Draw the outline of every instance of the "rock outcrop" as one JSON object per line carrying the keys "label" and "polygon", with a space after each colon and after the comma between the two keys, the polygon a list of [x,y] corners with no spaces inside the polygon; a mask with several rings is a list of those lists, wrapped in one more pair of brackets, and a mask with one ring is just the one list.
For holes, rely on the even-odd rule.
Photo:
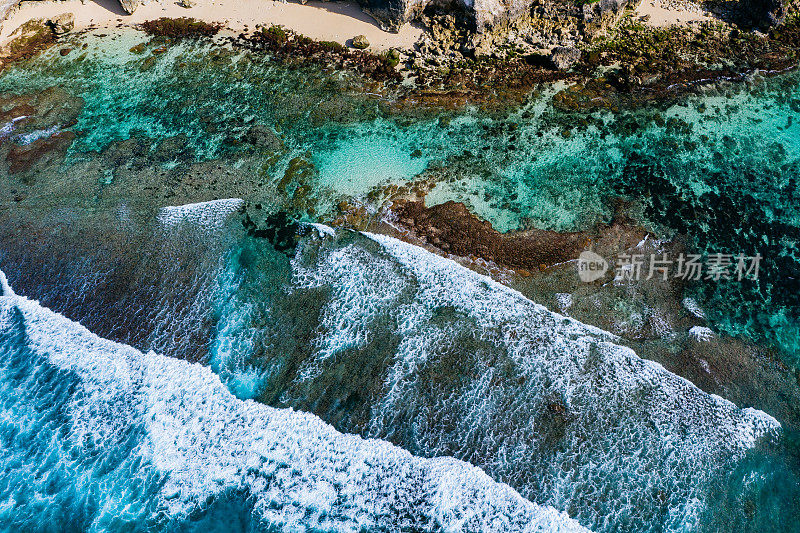
{"label": "rock outcrop", "polygon": [[552,66],[558,70],[567,70],[580,60],[581,52],[579,49],[572,47],[555,47],[552,51],[549,59],[552,64]]}
{"label": "rock outcrop", "polygon": [[590,39],[617,23],[622,16],[626,8],[635,9],[640,4],[642,0],[600,0],[599,2],[583,4],[583,30],[585,35]]}
{"label": "rock outcrop", "polygon": [[132,14],[140,4],[140,0],[119,0],[120,5],[125,12],[129,14]]}
{"label": "rock outcrop", "polygon": [[361,0],[362,8],[374,17],[380,24],[382,28],[388,31],[398,31],[402,25],[418,17],[426,7],[430,6],[462,11],[466,13],[474,30],[480,33],[491,29],[497,25],[530,13],[534,0],[455,0],[448,2],[444,2],[436,0]]}
{"label": "rock outcrop", "polygon": [[62,35],[74,30],[75,20],[73,13],[68,12],[54,17],[49,20],[48,23],[55,35]]}
{"label": "rock outcrop", "polygon": [[736,10],[738,15],[738,22],[753,26],[766,28],[781,25],[785,20],[788,8],[788,4],[781,0],[740,0],[739,5]]}
{"label": "rock outcrop", "polygon": [[2,28],[2,24],[8,16],[19,4],[20,0],[0,0],[0,28]]}
{"label": "rock outcrop", "polygon": [[352,46],[357,49],[363,50],[369,48],[370,44],[366,36],[362,35],[358,35],[352,39]]}

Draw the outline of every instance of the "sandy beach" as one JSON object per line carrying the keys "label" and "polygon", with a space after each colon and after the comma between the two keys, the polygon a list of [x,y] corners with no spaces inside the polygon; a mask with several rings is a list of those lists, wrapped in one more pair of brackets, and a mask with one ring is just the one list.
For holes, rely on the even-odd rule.
{"label": "sandy beach", "polygon": [[637,8],[634,16],[637,18],[642,17],[646,17],[645,24],[653,27],[666,27],[676,25],[683,25],[696,22],[702,22],[715,20],[713,17],[707,16],[701,8],[695,4],[675,2],[665,2],[661,0],[644,0]]}
{"label": "sandy beach", "polygon": [[194,7],[184,8],[174,0],[152,1],[139,7],[133,15],[127,15],[116,0],[85,0],[43,1],[23,1],[19,6],[2,24],[0,42],[6,42],[13,31],[26,21],[37,18],[49,18],[62,13],[71,12],[75,17],[75,30],[91,26],[102,27],[123,24],[131,25],[162,17],[190,17],[210,22],[224,23],[227,28],[237,32],[248,28],[252,30],[258,24],[277,24],[315,39],[334,41],[344,44],[356,35],[365,34],[371,45],[369,49],[379,51],[391,48],[410,49],[423,32],[420,28],[407,24],[397,33],[384,32],[370,16],[362,12],[357,5],[343,2],[324,2],[310,1],[306,5],[268,0],[196,0]]}

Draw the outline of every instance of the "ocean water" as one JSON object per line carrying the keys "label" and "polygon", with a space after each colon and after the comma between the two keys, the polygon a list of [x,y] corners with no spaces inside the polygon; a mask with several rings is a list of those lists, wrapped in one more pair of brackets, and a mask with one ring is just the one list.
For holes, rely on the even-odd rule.
{"label": "ocean water", "polygon": [[[146,349],[156,345],[164,353],[187,359],[187,346],[205,346],[202,369],[242,400],[270,405],[282,412],[312,412],[340,431],[394,444],[420,457],[454,457],[477,466],[530,501],[562,511],[591,530],[712,531],[732,522],[769,529],[792,526],[797,482],[792,469],[789,436],[771,416],[752,408],[742,409],[637,356],[613,335],[552,312],[503,285],[423,250],[388,237],[308,225],[296,230],[304,235],[294,249],[278,251],[269,239],[249,237],[241,226],[241,200],[231,199],[161,209],[153,214],[152,239],[171,253],[146,262],[137,255],[102,257],[58,277],[52,289],[18,274],[20,268],[4,261],[14,278],[66,313],[114,338],[124,338],[129,328],[150,332],[133,340]],[[63,290],[69,277],[86,278],[88,273],[108,268],[112,274],[95,285],[97,293],[116,292],[115,307],[102,309],[104,318],[140,315],[124,329],[95,317],[96,310],[71,299],[87,290]],[[113,290],[121,281],[113,279],[132,268],[124,262],[139,262],[126,291]],[[157,299],[146,299],[136,290],[148,272]],[[221,446],[231,438],[221,434],[220,441],[203,445],[203,449]],[[201,250],[206,260],[193,263],[191,250]],[[62,348],[63,358],[81,349]],[[488,526],[467,526],[464,530],[486,530]],[[185,365],[169,356],[157,359]],[[54,328],[67,328],[63,317]]]}
{"label": "ocean water", "polygon": [[[0,330],[3,359],[4,450],[0,518],[10,531],[43,530],[49,522],[79,531],[182,530],[462,530],[726,531],[795,531],[798,526],[798,421],[709,394],[626,346],[630,340],[554,312],[489,278],[389,236],[326,227],[343,201],[377,214],[391,186],[424,180],[432,185],[426,204],[458,200],[502,232],[520,229],[584,230],[611,219],[621,199],[632,218],[660,239],[683,238],[690,252],[764,255],[759,282],[702,282],[688,285],[685,296],[706,324],[685,334],[737,336],[778,353],[784,365],[798,365],[798,175],[800,171],[800,83],[795,73],[714,89],[668,104],[618,112],[564,112],[550,105],[557,88],[540,88],[525,105],[505,111],[400,111],[357,77],[307,66],[299,68],[208,43],[174,44],[159,56],[129,51],[147,37],[128,30],[113,37],[81,36],[67,57],[55,50],[0,74],[0,94],[32,99],[42,116],[35,123],[9,122],[1,131],[3,146],[30,146],[65,129],[78,135],[63,159],[17,176],[3,171],[0,186],[21,198],[0,203],[0,268],[5,274]],[[667,330],[654,349],[669,353],[678,333]],[[247,231],[253,217],[260,231]]]}
{"label": "ocean water", "polygon": [[[227,196],[289,196],[286,207],[308,220],[331,220],[338,203],[355,199],[373,209],[387,196],[370,194],[382,186],[424,178],[436,184],[425,200],[430,205],[450,200],[461,201],[501,231],[530,227],[559,230],[585,229],[612,218],[618,198],[632,203],[634,219],[661,237],[687,236],[691,252],[763,255],[760,283],[698,283],[690,289],[712,316],[718,330],[767,342],[785,354],[788,362],[797,361],[800,264],[796,255],[799,219],[796,180],[800,167],[800,97],[796,73],[715,89],[668,106],[652,106],[633,111],[566,113],[554,110],[549,99],[556,89],[542,88],[522,107],[488,115],[477,109],[409,116],[392,111],[390,98],[379,98],[352,76],[277,65],[266,58],[204,44],[172,46],[160,56],[137,55],[128,49],[148,39],[136,32],[124,32],[113,37],[85,37],[89,47],[60,58],[56,49],[34,62],[3,73],[0,90],[21,93],[56,86],[84,100],[73,129],[80,132],[66,161],[82,173],[100,150],[103,181],[130,168],[133,154],[113,152],[112,144],[130,137],[172,141],[145,148],[139,156],[169,174],[192,162],[225,159],[259,177]],[[249,141],[256,126],[269,133]],[[227,193],[210,188],[205,192],[218,198]]]}
{"label": "ocean water", "polygon": [[236,399],[209,368],[103,340],[75,323],[13,293],[2,274],[4,285],[0,303],[0,351],[2,355],[3,439],[0,520],[5,531],[185,531],[359,530],[586,531],[562,512],[524,500],[508,486],[496,483],[475,467],[450,458],[420,459],[387,443],[339,433],[312,415]]}

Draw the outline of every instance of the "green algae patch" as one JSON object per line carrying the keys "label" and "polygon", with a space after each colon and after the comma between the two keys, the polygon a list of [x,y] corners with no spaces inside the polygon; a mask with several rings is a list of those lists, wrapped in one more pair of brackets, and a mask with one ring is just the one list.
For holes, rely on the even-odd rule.
{"label": "green algae patch", "polygon": [[2,59],[0,59],[2,65],[29,58],[44,50],[56,41],[56,37],[52,29],[44,19],[33,19],[26,22],[17,29],[11,35],[13,38],[8,45],[2,52]]}
{"label": "green algae patch", "polygon": [[146,49],[146,44],[144,43],[140,43],[130,48],[130,52],[137,55],[140,55],[144,53]]}
{"label": "green algae patch", "polygon": [[175,38],[191,38],[210,37],[215,35],[221,30],[222,25],[218,23],[210,23],[187,17],[175,18],[169,18],[163,17],[155,20],[146,21],[141,24],[142,29],[148,34],[153,36]]}
{"label": "green algae patch", "polygon": [[381,56],[387,64],[391,67],[395,67],[399,64],[400,60],[400,52],[396,49],[389,49],[381,54]]}
{"label": "green algae patch", "polygon": [[346,47],[339,43],[334,41],[320,41],[319,44],[322,50],[327,51],[340,53],[346,51]]}
{"label": "green algae patch", "polygon": [[284,28],[277,25],[273,25],[268,28],[263,28],[260,33],[261,37],[266,41],[270,43],[274,46],[284,46],[289,40],[289,36]]}

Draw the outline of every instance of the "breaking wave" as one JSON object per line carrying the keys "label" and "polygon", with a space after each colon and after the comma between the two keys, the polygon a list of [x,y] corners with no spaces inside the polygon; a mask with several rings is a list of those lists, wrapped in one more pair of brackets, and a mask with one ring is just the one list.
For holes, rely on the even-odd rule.
{"label": "breaking wave", "polygon": [[422,459],[384,442],[339,433],[313,415],[236,399],[209,368],[112,342],[24,297],[14,295],[0,271],[0,391],[3,402],[0,429],[0,524],[5,531],[246,531],[281,530],[348,531],[378,530],[465,531],[586,531],[564,513],[523,499],[508,486],[494,482],[478,468],[450,458]]}
{"label": "breaking wave", "polygon": [[[425,529],[451,527],[429,498],[432,480],[445,478],[431,466],[397,466],[397,453],[418,465],[440,464],[412,457],[451,457],[477,466],[530,501],[564,511],[583,526],[599,531],[712,531],[729,529],[720,524],[748,521],[747,507],[724,498],[756,500],[769,492],[773,472],[754,478],[761,451],[782,434],[779,423],[764,413],[709,394],[623,346],[615,335],[552,312],[506,287],[446,259],[390,237],[329,228],[320,224],[273,227],[261,220],[257,230],[246,232],[238,202],[230,200],[154,212],[152,234],[138,237],[136,253],[101,254],[85,267],[63,269],[41,287],[42,274],[58,270],[9,253],[3,264],[18,292],[39,296],[48,305],[106,337],[142,348],[209,364],[204,367],[98,340],[133,356],[119,359],[139,384],[160,376],[184,391],[164,402],[182,402],[191,416],[212,381],[229,403],[276,419],[311,420],[339,439],[366,444],[354,436],[340,436],[336,431],[385,441],[370,461],[379,470],[364,477],[369,488],[397,469],[403,481],[385,498],[342,473],[350,494],[382,502],[365,514],[377,530],[404,524]],[[154,451],[137,452],[153,476],[189,476],[149,500],[167,505],[140,511],[151,520],[212,514],[232,506],[251,523],[278,524],[255,506],[261,495],[252,485],[260,478],[236,462],[250,452],[237,451],[235,462],[211,443],[234,442],[224,449],[246,450],[246,431],[215,417],[225,410],[214,406],[213,413],[174,422],[185,429],[152,433],[150,422],[138,428],[132,447],[168,445],[153,438],[166,432],[204,450],[203,460],[174,459],[175,467],[156,461]],[[71,275],[80,279],[100,269],[118,282],[91,292],[73,291],[80,306],[66,296]],[[282,434],[319,447],[313,453],[326,465],[328,446],[288,427]],[[332,509],[319,515],[345,529],[362,526],[341,518],[338,495]],[[297,231],[296,246],[276,248],[269,235]],[[148,385],[146,399],[120,400],[122,406],[161,402],[161,392]],[[105,378],[87,370],[76,379],[81,388]],[[212,484],[218,463],[235,481]],[[746,493],[718,494],[751,478]],[[131,314],[140,318],[121,333],[118,324]],[[458,495],[452,501],[475,507],[472,496]],[[125,240],[124,227],[117,237],[101,226],[108,241]],[[31,339],[32,324],[37,313],[30,312],[23,321]],[[317,514],[296,501],[302,520]],[[140,329],[149,332],[135,343],[124,340]],[[423,494],[413,505],[397,492]],[[463,529],[489,528],[469,518]],[[149,421],[147,409],[127,418]],[[507,515],[491,509],[467,516]],[[259,427],[254,417],[244,419],[243,427]],[[48,347],[64,342],[57,330]],[[102,311],[111,323],[90,320]],[[113,296],[113,316],[102,301]],[[90,469],[69,476],[91,478]],[[185,499],[178,485],[192,487]],[[322,469],[322,479],[339,478]],[[287,445],[287,456],[301,453]]]}
{"label": "breaking wave", "polygon": [[[762,439],[779,435],[779,422],[759,410],[737,408],[733,403],[705,392],[656,363],[642,359],[611,334],[550,311],[506,287],[443,258],[389,237],[339,231],[307,238],[291,261],[291,278],[281,292],[263,290],[267,284],[260,275],[239,273],[225,298],[213,361],[225,381],[240,384],[250,376],[258,377],[247,394],[272,404],[312,411],[341,430],[389,440],[419,456],[451,455],[484,468],[489,475],[514,487],[526,498],[564,509],[583,524],[596,530],[661,531],[697,530],[706,516],[708,495]],[[299,339],[288,346],[286,337]]]}

